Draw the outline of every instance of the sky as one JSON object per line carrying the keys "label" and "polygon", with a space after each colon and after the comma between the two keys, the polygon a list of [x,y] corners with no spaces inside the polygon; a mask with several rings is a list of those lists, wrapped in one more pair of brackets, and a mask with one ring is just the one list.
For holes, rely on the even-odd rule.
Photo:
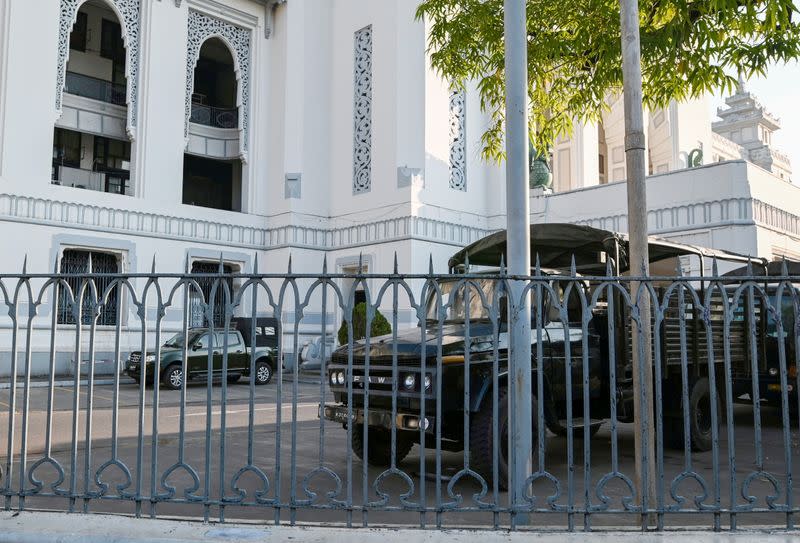
{"label": "sky", "polygon": [[[761,103],[767,110],[780,119],[781,129],[773,134],[772,147],[787,154],[791,160],[792,168],[795,173],[792,177],[797,178],[796,172],[800,172],[800,63],[796,62],[777,64],[770,67],[765,77],[756,77],[749,80],[745,86]],[[717,107],[724,105],[724,95],[716,94],[712,100],[715,117]]]}

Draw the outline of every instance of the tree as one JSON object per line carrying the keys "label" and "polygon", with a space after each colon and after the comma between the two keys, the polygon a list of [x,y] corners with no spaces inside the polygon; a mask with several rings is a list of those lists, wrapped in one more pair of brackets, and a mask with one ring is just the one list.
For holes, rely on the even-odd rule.
{"label": "tree", "polygon": [[[764,75],[770,62],[783,62],[800,57],[800,26],[794,0],[640,0],[640,13],[644,105],[651,109],[665,107],[673,99],[680,101],[720,89],[731,91],[737,82],[736,73]],[[570,134],[574,118],[583,122],[599,120],[607,96],[622,90],[620,12],[618,0],[527,0],[528,61],[531,139],[537,150],[550,148],[559,134]],[[482,138],[484,158],[498,160],[503,158],[505,80],[504,75],[503,0],[421,0],[416,17],[426,20],[429,28],[428,47],[433,68],[456,87],[462,87],[468,79],[476,81],[482,107],[492,119]]]}
{"label": "tree", "polygon": [[[354,307],[352,315],[353,340],[356,341],[366,337],[366,304],[363,301]],[[391,325],[378,309],[376,310],[371,323],[370,332],[370,338],[388,334],[392,331]],[[348,344],[348,325],[346,321],[343,321],[338,331],[337,338],[340,346]]]}

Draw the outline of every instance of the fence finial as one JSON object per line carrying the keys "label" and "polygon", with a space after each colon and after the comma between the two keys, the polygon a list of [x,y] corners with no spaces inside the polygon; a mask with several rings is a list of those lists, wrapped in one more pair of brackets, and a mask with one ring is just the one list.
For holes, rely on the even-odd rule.
{"label": "fence finial", "polygon": [[429,275],[433,275],[434,272],[432,256],[432,253],[429,252]]}
{"label": "fence finial", "polygon": [[612,271],[611,260],[610,258],[606,258],[606,267],[605,274],[606,272],[606,277],[611,277],[613,272]]}
{"label": "fence finial", "polygon": [[253,272],[253,274],[257,274],[259,273],[258,258],[258,253],[256,253],[254,257]]}
{"label": "fence finial", "polygon": [[27,263],[28,257],[27,252],[24,257],[24,259],[22,269],[22,275],[25,275],[27,272]]}
{"label": "fence finial", "polygon": [[56,254],[54,258],[54,262],[53,271],[54,274],[58,274],[59,270],[59,263],[58,254]]}
{"label": "fence finial", "polygon": [[220,275],[224,273],[224,265],[223,254],[224,253],[220,252],[219,264],[218,268],[218,272]]}
{"label": "fence finial", "polygon": [[683,277],[683,270],[680,258],[679,258],[677,259],[676,260],[676,268],[675,273],[676,271],[676,277]]}
{"label": "fence finial", "polygon": [[289,254],[288,262],[287,273],[290,274],[292,273],[292,253]]}
{"label": "fence finial", "polygon": [[92,253],[91,250],[88,254],[87,267],[86,273],[87,273],[91,274],[93,269],[93,262]]}
{"label": "fence finial", "polygon": [[570,274],[572,277],[576,277],[577,275],[576,262],[574,253],[572,253],[571,257],[570,270]]}
{"label": "fence finial", "polygon": [[753,272],[752,259],[749,255],[748,257],[747,266],[747,275],[749,276],[753,276]]}
{"label": "fence finial", "polygon": [[323,257],[322,270],[322,274],[325,275],[328,273],[327,256],[327,252]]}
{"label": "fence finial", "polygon": [[357,274],[362,274],[363,272],[363,253],[359,251],[358,268]]}
{"label": "fence finial", "polygon": [[535,274],[537,277],[541,276],[541,270],[540,257],[538,251],[535,256]]}
{"label": "fence finial", "polygon": [[718,262],[716,257],[715,255],[712,259],[712,275],[713,277],[717,277],[719,276],[718,269]]}
{"label": "fence finial", "polygon": [[470,264],[469,257],[469,252],[465,253],[465,259],[464,263],[465,267],[465,272],[468,273],[469,273]]}
{"label": "fence finial", "polygon": [[151,273],[154,274],[156,273],[156,253],[154,253],[151,265]]}
{"label": "fence finial", "polygon": [[394,251],[393,270],[393,274],[397,275],[398,273],[398,266],[397,251]]}
{"label": "fence finial", "polygon": [[189,274],[190,272],[190,265],[188,253],[185,257],[184,266],[184,272],[185,274]]}
{"label": "fence finial", "polygon": [[505,254],[501,252],[500,267],[500,275],[504,275],[506,271],[505,260]]}
{"label": "fence finial", "polygon": [[781,261],[781,275],[785,277],[789,277],[788,267],[785,255],[783,255]]}

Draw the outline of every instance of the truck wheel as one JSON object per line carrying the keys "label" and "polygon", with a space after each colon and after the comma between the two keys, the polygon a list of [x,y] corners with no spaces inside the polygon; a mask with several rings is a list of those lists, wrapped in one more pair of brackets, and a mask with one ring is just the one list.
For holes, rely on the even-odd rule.
{"label": "truck wheel", "polygon": [[184,378],[183,370],[181,364],[172,364],[165,369],[162,375],[162,383],[165,388],[172,390],[178,390],[182,387]]}
{"label": "truck wheel", "polygon": [[[367,456],[366,460],[369,465],[379,467],[389,467],[391,464],[391,431],[381,428],[369,428],[369,434]],[[412,440],[403,434],[399,429],[396,433],[396,459],[395,463],[399,464],[409,453],[414,444]],[[363,424],[357,424],[353,427],[351,444],[353,451],[359,459],[364,460]]]}
{"label": "truck wheel", "polygon": [[264,385],[268,384],[271,380],[273,375],[273,371],[272,367],[268,361],[263,359],[256,363],[255,372],[255,385]]}
{"label": "truck wheel", "polygon": [[[699,452],[705,452],[712,449],[712,431],[711,398],[709,381],[705,376],[694,382],[689,394],[689,408],[690,414],[689,419],[691,442],[691,450]],[[666,413],[664,425],[665,442],[675,449],[682,449],[684,444],[684,425],[682,407],[682,400],[678,399],[678,404],[673,413]],[[718,425],[723,415],[718,395],[717,402]]]}
{"label": "truck wheel", "polygon": [[[484,478],[490,489],[493,483],[493,420],[492,395],[489,393],[478,412],[472,414],[470,421],[470,467]],[[498,399],[498,435],[499,439],[498,456],[498,482],[500,489],[506,490],[508,482],[508,434],[509,430],[508,401],[508,390],[504,387],[499,390]],[[533,452],[535,461],[538,454],[538,404],[536,395],[532,394],[532,438]]]}

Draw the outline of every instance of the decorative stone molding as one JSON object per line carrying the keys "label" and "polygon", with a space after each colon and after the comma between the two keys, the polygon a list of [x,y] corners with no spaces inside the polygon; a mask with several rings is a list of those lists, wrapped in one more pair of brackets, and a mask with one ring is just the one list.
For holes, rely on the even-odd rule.
{"label": "decorative stone molding", "polygon": [[326,250],[342,249],[409,239],[427,241],[458,247],[471,243],[495,231],[487,229],[420,217],[408,216],[337,228],[312,227],[289,225],[271,228],[261,228],[242,224],[224,223],[186,217],[170,216],[147,212],[11,194],[0,194],[0,220],[33,224],[146,237],[260,250],[267,250],[292,247]]}
{"label": "decorative stone molding", "polygon": [[353,194],[359,194],[371,191],[372,103],[372,26],[370,25],[355,32],[354,39],[354,96],[353,119],[354,125],[353,140]]}
{"label": "decorative stone molding", "polygon": [[277,7],[282,4],[286,3],[287,0],[266,0],[265,7],[265,21],[264,25],[265,31],[265,39],[270,39],[274,31],[274,12]]}
{"label": "decorative stone molding", "polygon": [[449,121],[450,133],[449,159],[450,173],[449,184],[452,189],[466,192],[467,188],[466,167],[466,92],[462,89],[454,89],[450,91],[449,106]]}
{"label": "decorative stone molding", "polygon": [[239,128],[241,132],[240,157],[246,162],[249,142],[250,65],[251,61],[251,31],[197,11],[190,9],[188,19],[188,35],[185,110],[185,138],[188,146],[189,128],[189,121],[191,114],[191,98],[194,86],[194,73],[203,43],[211,38],[220,38],[231,50],[234,61],[238,84]]}
{"label": "decorative stone molding", "polygon": [[[140,36],[140,22],[141,0],[104,0],[114,10],[121,23],[122,36],[126,51],[125,73],[127,80],[127,131],[130,138],[135,140],[135,129],[137,122],[139,60]],[[69,55],[69,37],[80,7],[87,0],[60,0],[59,40],[58,45],[56,96],[55,108],[58,116],[62,115],[63,96],[65,85],[67,62]]]}

